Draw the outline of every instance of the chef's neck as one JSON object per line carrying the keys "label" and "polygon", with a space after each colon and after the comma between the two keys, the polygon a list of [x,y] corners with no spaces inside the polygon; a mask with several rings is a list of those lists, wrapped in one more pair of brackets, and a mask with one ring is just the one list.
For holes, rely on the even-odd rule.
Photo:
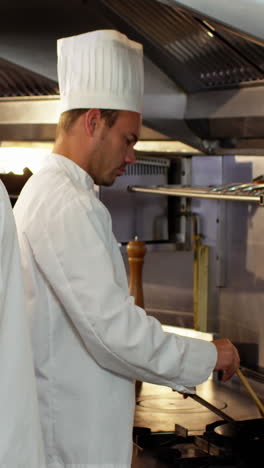
{"label": "chef's neck", "polygon": [[71,160],[77,164],[83,169],[87,172],[89,172],[88,169],[89,165],[90,155],[92,152],[92,143],[83,130],[81,125],[74,126],[69,132],[61,131],[57,136],[54,144],[53,151],[54,153],[59,154]]}

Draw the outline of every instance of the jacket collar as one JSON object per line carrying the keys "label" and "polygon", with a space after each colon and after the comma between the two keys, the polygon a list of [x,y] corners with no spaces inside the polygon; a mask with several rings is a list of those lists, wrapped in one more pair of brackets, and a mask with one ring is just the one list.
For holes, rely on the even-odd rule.
{"label": "jacket collar", "polygon": [[74,162],[68,158],[62,155],[55,153],[51,153],[49,161],[54,161],[55,165],[63,170],[70,178],[74,180],[78,183],[85,188],[90,189],[94,189],[94,182],[90,175]]}

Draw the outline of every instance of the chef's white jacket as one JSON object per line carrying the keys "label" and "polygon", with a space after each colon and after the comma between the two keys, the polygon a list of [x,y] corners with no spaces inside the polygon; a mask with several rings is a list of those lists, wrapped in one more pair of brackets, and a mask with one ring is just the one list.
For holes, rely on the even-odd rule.
{"label": "chef's white jacket", "polygon": [[35,382],[28,319],[26,315],[23,282],[16,230],[12,209],[6,189],[0,180],[0,468],[44,468],[44,460]]}
{"label": "chef's white jacket", "polygon": [[27,290],[27,303],[30,309],[35,363],[45,447],[49,467],[74,467],[126,468],[131,466],[132,433],[135,399],[133,379],[164,385],[183,391],[189,386],[195,386],[206,380],[214,368],[216,361],[216,349],[213,343],[165,333],[157,320],[146,315],[145,311],[135,305],[129,294],[126,274],[119,248],[113,235],[110,214],[95,194],[93,181],[89,175],[72,161],[58,154],[51,154],[43,168],[29,179],[22,191],[14,209],[18,230]]}

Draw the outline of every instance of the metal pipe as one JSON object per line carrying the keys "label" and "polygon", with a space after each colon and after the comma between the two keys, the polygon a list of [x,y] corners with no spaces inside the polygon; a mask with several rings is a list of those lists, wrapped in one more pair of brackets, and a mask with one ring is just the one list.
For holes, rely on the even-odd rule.
{"label": "metal pipe", "polygon": [[192,217],[193,225],[193,309],[194,329],[199,331],[198,303],[198,250],[200,243],[201,238],[198,234],[198,230],[197,215],[193,213]]}
{"label": "metal pipe", "polygon": [[212,192],[197,188],[198,189],[192,188],[194,187],[188,188],[182,187],[178,188],[174,187],[164,187],[160,186],[154,187],[128,186],[128,191],[134,192],[138,192],[156,194],[171,196],[175,196],[191,198],[218,199],[216,200],[236,201],[259,203],[262,207],[264,204],[264,195],[243,195],[227,194],[223,194]]}

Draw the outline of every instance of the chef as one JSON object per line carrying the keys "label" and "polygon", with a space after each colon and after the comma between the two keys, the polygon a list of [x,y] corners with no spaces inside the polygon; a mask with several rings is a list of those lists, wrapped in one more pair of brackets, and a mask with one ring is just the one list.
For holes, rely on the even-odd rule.
{"label": "chef", "polygon": [[115,30],[102,30],[58,40],[58,72],[61,100],[61,112],[54,148],[42,169],[30,178],[21,193],[14,210],[19,234],[27,292],[27,304],[30,309],[34,353],[44,440],[49,468],[74,467],[126,468],[131,467],[132,438],[135,398],[134,379],[167,386],[182,392],[205,381],[214,369],[223,369],[227,380],[239,366],[239,357],[236,349],[229,340],[217,340],[213,343],[165,333],[159,322],[134,304],[134,300],[129,294],[126,274],[117,242],[113,234],[110,214],[95,193],[94,184],[110,186],[124,171],[126,166],[135,162],[133,147],[140,135],[143,89],[143,47]]}
{"label": "chef", "polygon": [[38,409],[37,396],[34,374],[33,363],[28,322],[26,315],[22,273],[16,229],[11,205],[5,188],[0,180],[0,376],[1,380],[0,385],[0,468],[45,468]]}

